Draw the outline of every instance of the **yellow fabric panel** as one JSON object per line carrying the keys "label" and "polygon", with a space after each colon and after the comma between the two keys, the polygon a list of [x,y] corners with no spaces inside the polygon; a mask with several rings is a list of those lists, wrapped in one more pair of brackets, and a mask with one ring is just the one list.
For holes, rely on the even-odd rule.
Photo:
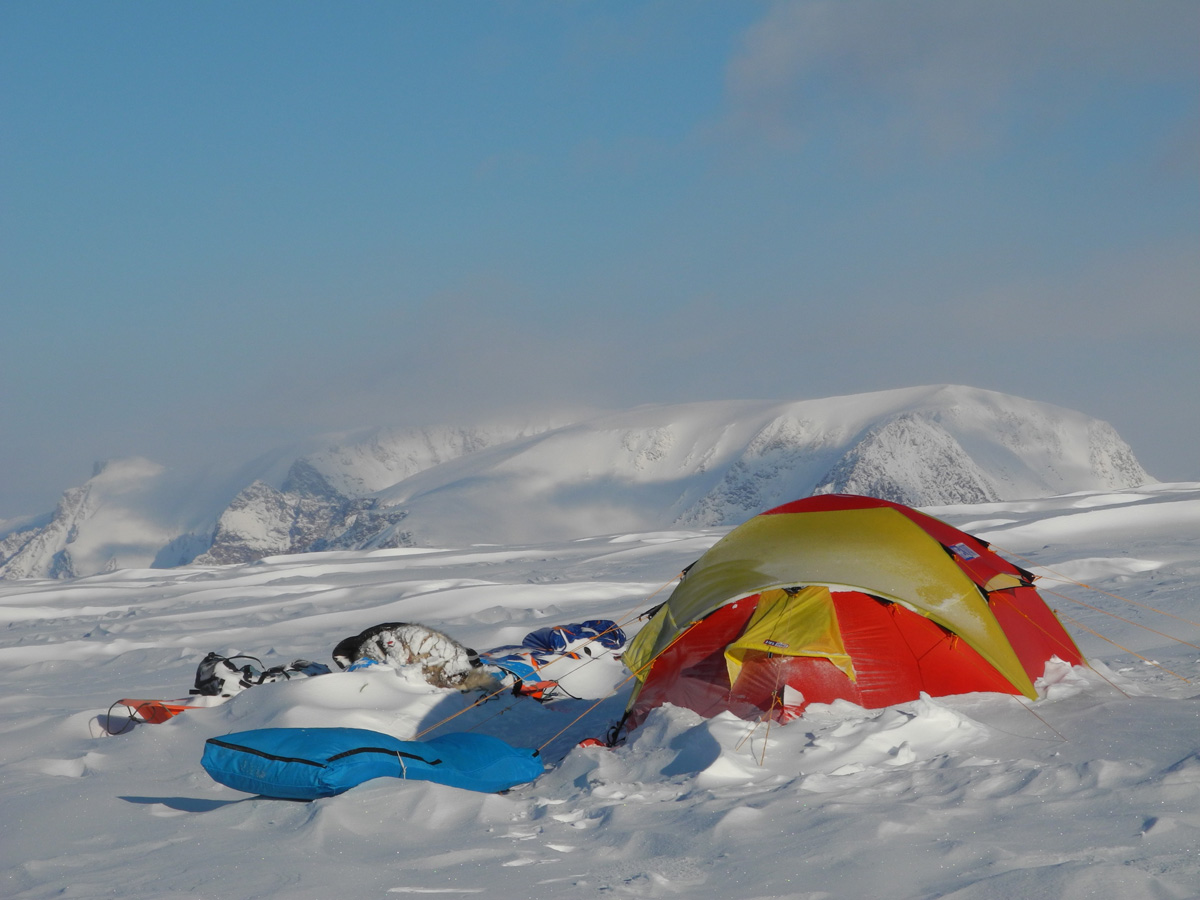
{"label": "yellow fabric panel", "polygon": [[639,681],[644,681],[655,656],[659,651],[655,650],[657,639],[665,629],[678,633],[678,628],[668,622],[670,610],[668,605],[664,604],[643,628],[630,641],[622,655],[622,662],[636,677]]}
{"label": "yellow fabric panel", "polygon": [[1007,573],[996,573],[987,583],[984,587],[985,591],[989,592],[997,590],[1012,588],[1021,586],[1024,583],[1017,576]]}
{"label": "yellow fabric panel", "polygon": [[977,587],[951,559],[939,543],[899,511],[884,507],[756,516],[727,534],[695,563],[667,601],[672,625],[645,639],[651,659],[673,640],[679,631],[732,600],[772,588],[813,584],[852,587],[902,604],[958,634],[1026,696],[1037,697],[1032,684]]}
{"label": "yellow fabric panel", "polygon": [[843,644],[830,591],[826,587],[810,586],[792,595],[780,589],[762,592],[756,610],[740,637],[726,648],[725,652],[731,687],[737,679],[748,651],[761,651],[777,655],[821,657],[827,659],[844,671],[851,680],[856,680],[853,663]]}

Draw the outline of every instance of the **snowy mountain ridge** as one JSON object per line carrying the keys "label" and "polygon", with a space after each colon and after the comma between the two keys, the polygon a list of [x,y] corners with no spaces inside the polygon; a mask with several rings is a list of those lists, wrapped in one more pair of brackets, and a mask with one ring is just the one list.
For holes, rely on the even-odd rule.
{"label": "snowy mountain ridge", "polygon": [[640,407],[561,425],[370,429],[312,440],[242,468],[240,485],[223,501],[194,483],[183,493],[156,464],[143,460],[111,462],[84,485],[67,491],[53,515],[0,536],[0,578],[69,577],[128,567],[245,563],[269,556],[320,550],[531,542],[677,527],[725,527],[778,504],[815,493],[858,492],[917,506],[981,503],[1133,487],[1153,481],[1112,426],[1078,412],[1003,394],[962,386],[932,386],[795,402],[731,401]]}
{"label": "snowy mountain ridge", "polygon": [[92,478],[82,485],[66,490],[51,516],[35,521],[33,527],[21,528],[0,537],[0,578],[38,577],[66,578],[112,570],[117,567],[117,546],[140,547],[168,542],[173,536],[145,510],[145,490],[164,473],[161,465],[140,457],[96,463]]}

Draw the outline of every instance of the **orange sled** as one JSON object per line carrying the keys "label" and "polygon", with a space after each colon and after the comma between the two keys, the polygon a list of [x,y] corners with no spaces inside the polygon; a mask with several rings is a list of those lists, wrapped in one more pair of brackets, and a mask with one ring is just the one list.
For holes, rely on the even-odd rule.
{"label": "orange sled", "polygon": [[110,718],[119,707],[124,706],[131,721],[152,724],[160,724],[189,709],[202,708],[179,701],[145,700],[141,699],[122,699],[115,702],[109,711]]}
{"label": "orange sled", "polygon": [[201,708],[176,702],[153,700],[123,699],[117,702],[129,708],[131,714],[150,724],[160,724],[188,709]]}

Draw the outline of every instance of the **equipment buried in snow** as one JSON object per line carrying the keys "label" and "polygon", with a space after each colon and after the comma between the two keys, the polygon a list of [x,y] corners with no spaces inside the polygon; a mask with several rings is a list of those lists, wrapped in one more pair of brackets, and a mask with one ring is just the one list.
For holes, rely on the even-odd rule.
{"label": "equipment buried in snow", "polygon": [[[463,691],[478,690],[494,694],[508,687],[516,694],[544,701],[571,694],[557,681],[588,662],[623,648],[627,639],[619,627],[609,620],[593,620],[542,628],[528,634],[520,647],[502,647],[482,656],[442,632],[414,623],[384,623],[338,643],[332,654],[339,668],[354,671],[368,666],[393,667],[401,674],[417,676],[436,688]],[[227,656],[211,651],[198,664],[190,699],[122,699],[115,702],[97,723],[101,733],[122,734],[138,724],[161,724],[186,710],[216,706],[254,686],[296,678],[330,674],[329,666],[303,659],[265,669],[259,657],[241,654]]]}
{"label": "equipment buried in snow", "polygon": [[376,625],[338,643],[332,653],[335,663],[342,669],[354,669],[364,665],[379,664],[401,667],[418,666],[423,679],[435,687],[454,688],[463,691],[497,689],[500,685],[490,674],[482,670],[478,654],[441,631],[420,624],[395,622]]}
{"label": "equipment buried in snow", "polygon": [[609,654],[619,658],[615,652],[625,648],[626,634],[612,620],[598,619],[564,625],[541,628],[527,634],[520,645],[496,648],[479,655],[484,666],[498,671],[501,684],[512,687],[515,693],[542,701],[551,700],[568,690],[555,679],[566,678],[590,661]]}
{"label": "equipment buried in snow", "polygon": [[260,670],[249,664],[239,667],[233,664],[233,660],[248,659],[263,665],[257,657],[241,655],[226,657],[211,651],[198,665],[194,688],[189,692],[194,695],[230,697],[252,686],[288,680],[298,676],[310,677],[322,674],[329,674],[330,670],[328,666],[299,658],[288,665],[281,665]]}

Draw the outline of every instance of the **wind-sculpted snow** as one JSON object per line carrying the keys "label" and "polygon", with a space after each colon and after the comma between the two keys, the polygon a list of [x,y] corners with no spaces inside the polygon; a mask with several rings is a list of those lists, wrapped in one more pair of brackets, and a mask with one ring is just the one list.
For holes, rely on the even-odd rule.
{"label": "wind-sculpted snow", "polygon": [[[616,749],[579,747],[580,739],[602,735],[624,706],[629,675],[611,654],[555,670],[573,694],[545,705],[506,694],[471,708],[472,697],[432,687],[400,669],[369,669],[252,687],[222,705],[106,736],[106,710],[118,698],[183,698],[206,651],[251,653],[268,665],[304,658],[325,662],[338,641],[384,621],[421,621],[480,651],[514,643],[539,626],[610,617],[636,632],[638,614],[662,600],[675,576],[725,532],[682,529],[520,545],[331,551],[273,557],[247,564],[119,571],[66,581],[47,579],[0,583],[0,660],[9,688],[0,709],[0,800],[8,825],[0,845],[0,895],[18,900],[65,896],[288,898],[413,896],[778,898],[1007,900],[1014,897],[1192,898],[1200,881],[1200,760],[1195,735],[1200,716],[1200,485],[1190,484],[937,508],[929,511],[985,537],[1034,572],[1093,667],[1052,663],[1038,682],[1038,701],[988,694],[920,700],[877,711],[835,702],[781,727],[663,707]],[[236,792],[210,780],[198,764],[205,739],[254,727],[362,727],[405,739],[473,729],[542,750],[546,774],[503,795],[476,794],[429,783],[383,778],[311,804],[269,800]]]}
{"label": "wind-sculpted snow", "polygon": [[242,563],[269,555],[347,548],[368,549],[453,543],[514,543],[633,531],[727,526],[776,505],[815,493],[859,492],[912,505],[971,503],[1049,496],[1072,491],[1121,489],[1152,482],[1112,427],[1077,412],[969,387],[937,386],[797,402],[734,401],[646,407],[596,416],[564,425],[370,430],[306,442],[300,454],[280,451],[242,469],[234,490],[210,490],[204,509],[220,496],[218,513],[201,513],[192,496],[172,509],[158,472],[142,471],[135,490],[99,492],[97,479],[67,493],[53,517],[0,537],[0,577],[80,576],[126,566]]}

